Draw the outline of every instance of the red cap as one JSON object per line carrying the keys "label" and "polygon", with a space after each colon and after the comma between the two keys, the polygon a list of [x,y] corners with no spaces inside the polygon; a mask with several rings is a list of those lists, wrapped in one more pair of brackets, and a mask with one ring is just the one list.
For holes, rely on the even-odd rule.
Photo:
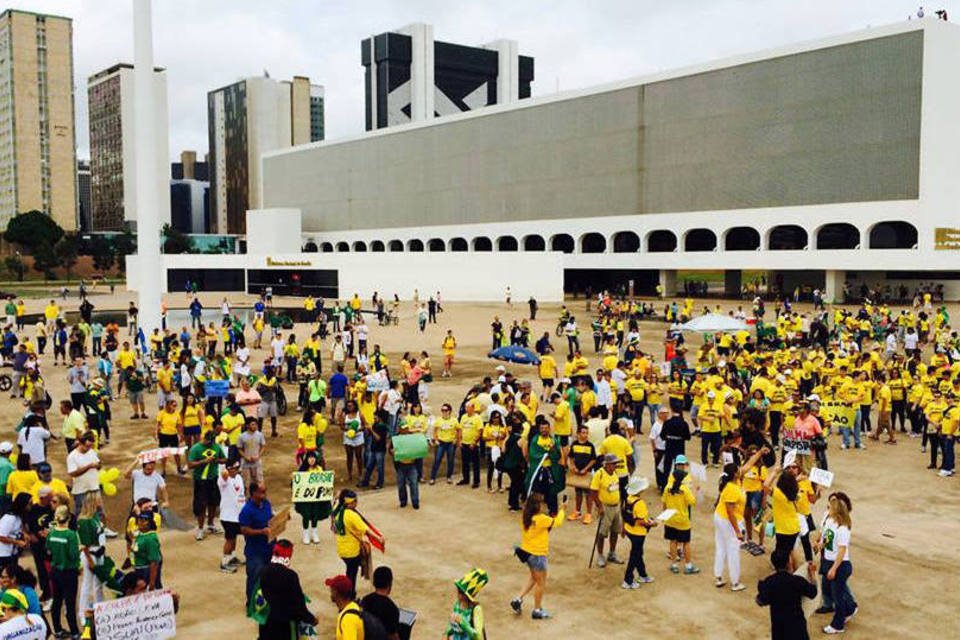
{"label": "red cap", "polygon": [[325,579],[325,585],[344,595],[348,595],[353,593],[354,585],[348,576],[344,575],[338,575]]}

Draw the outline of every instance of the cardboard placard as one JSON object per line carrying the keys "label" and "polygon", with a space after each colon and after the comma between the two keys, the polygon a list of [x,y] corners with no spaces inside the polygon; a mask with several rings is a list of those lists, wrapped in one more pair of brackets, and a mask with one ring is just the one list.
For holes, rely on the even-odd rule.
{"label": "cardboard placard", "polygon": [[333,501],[334,477],[334,471],[313,472],[308,471],[293,473],[292,494],[292,501],[295,503],[329,501]]}
{"label": "cardboard placard", "polygon": [[811,482],[827,488],[831,487],[834,477],[834,473],[829,471],[815,467],[810,470],[809,477]]}
{"label": "cardboard placard", "polygon": [[674,516],[678,511],[674,509],[667,509],[657,515],[655,519],[660,522],[665,522]]}
{"label": "cardboard placard", "polygon": [[98,639],[103,640],[127,640],[134,637],[140,640],[161,640],[176,637],[176,624],[172,594],[166,590],[145,592],[140,594],[96,603],[94,607],[94,621]]}
{"label": "cardboard placard", "polygon": [[291,516],[289,507],[285,507],[275,514],[270,520],[268,526],[270,530],[270,536],[273,538],[278,538],[285,530],[286,526],[289,521]]}
{"label": "cardboard placard", "polygon": [[706,482],[707,480],[706,469],[705,465],[693,462],[690,462],[690,476],[695,479],[699,480],[701,482]]}

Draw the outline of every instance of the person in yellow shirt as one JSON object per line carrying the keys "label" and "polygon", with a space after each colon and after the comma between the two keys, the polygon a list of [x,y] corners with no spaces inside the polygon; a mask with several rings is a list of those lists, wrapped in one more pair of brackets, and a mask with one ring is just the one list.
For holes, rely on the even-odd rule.
{"label": "person in yellow shirt", "polygon": [[883,372],[878,372],[876,385],[877,407],[878,415],[876,432],[870,437],[874,440],[879,440],[882,432],[886,431],[888,436],[886,442],[892,444],[896,444],[896,431],[892,423],[892,411],[893,407],[892,390],[887,381],[887,375]]}
{"label": "person in yellow shirt", "polygon": [[540,363],[538,366],[538,371],[542,386],[541,400],[545,400],[550,397],[554,386],[557,375],[557,364],[555,359],[549,352],[540,356]]}
{"label": "person in yellow shirt", "polygon": [[[762,465],[762,460],[758,459],[753,465],[747,468],[743,475],[743,487],[747,498],[744,515],[746,531],[746,540],[748,544],[752,543],[753,537],[753,517],[764,508],[766,495],[764,484],[768,477],[767,469]],[[758,526],[758,543],[761,548],[764,544],[765,531],[763,526]],[[752,458],[758,450],[757,445],[751,445],[748,449],[748,455]]]}
{"label": "person in yellow shirt", "polygon": [[471,485],[475,490],[480,484],[480,448],[479,443],[483,430],[483,418],[476,414],[474,403],[467,403],[466,412],[459,422],[459,439],[461,455],[462,478],[456,485]]}
{"label": "person in yellow shirt", "polygon": [[570,437],[572,433],[572,417],[569,404],[562,399],[559,393],[553,393],[551,397],[553,408],[551,415],[554,424],[553,433],[561,439],[561,443],[565,446],[569,443]]}
{"label": "person in yellow shirt", "polygon": [[945,414],[941,426],[941,431],[940,436],[942,452],[942,460],[941,469],[939,473],[940,477],[949,477],[955,474],[955,455],[954,446],[960,420],[960,406],[956,405],[957,397],[951,397],[952,404]]}
{"label": "person in yellow shirt", "polygon": [[[656,520],[651,519],[645,502],[640,495],[650,484],[645,478],[635,477],[630,480],[626,490],[627,496],[623,512],[624,522],[624,533],[631,544],[631,548],[625,571],[624,578],[621,587],[625,589],[639,589],[642,583],[650,583],[655,580],[647,574],[643,556],[646,537],[648,530],[658,525]],[[633,578],[636,572],[636,580]]]}
{"label": "person in yellow shirt", "polygon": [[612,423],[609,428],[609,434],[601,443],[597,451],[598,455],[613,454],[617,459],[617,466],[616,471],[621,483],[621,488],[625,489],[630,470],[630,466],[633,462],[633,447],[627,438],[623,436],[622,429],[622,422],[617,421]]}
{"label": "person in yellow shirt", "polygon": [[926,419],[926,427],[922,446],[930,446],[930,463],[927,469],[937,469],[937,457],[940,446],[941,428],[949,405],[943,398],[943,393],[936,387],[932,392],[932,398],[922,410]]}
{"label": "person in yellow shirt", "polygon": [[457,342],[451,330],[448,329],[446,335],[443,340],[441,346],[444,358],[443,365],[442,377],[452,377],[452,367],[454,363]]}
{"label": "person in yellow shirt", "polygon": [[726,563],[733,592],[747,589],[740,581],[740,545],[744,539],[744,517],[746,502],[746,495],[741,484],[742,476],[741,469],[734,463],[729,463],[724,466],[719,485],[719,495],[713,517],[715,533],[715,553],[714,566],[715,586],[721,587],[727,584],[722,575]]}
{"label": "person in yellow shirt", "polygon": [[766,481],[764,486],[771,496],[771,509],[776,539],[775,553],[787,554],[790,558],[788,565],[790,572],[795,571],[796,565],[792,553],[800,533],[800,522],[797,509],[797,502],[799,494],[799,487],[796,477],[793,473],[784,473],[779,466],[775,466]]}
{"label": "person in yellow shirt", "polygon": [[[309,452],[317,453],[325,431],[328,424],[322,413],[317,412],[308,406],[303,415],[297,430],[297,436],[298,446],[296,454],[297,465],[301,465],[306,455]],[[320,466],[323,466],[322,455],[317,455]]]}
{"label": "person in yellow shirt", "polygon": [[[603,466],[594,473],[590,486],[594,501],[599,503],[601,510],[601,519],[598,525],[596,545],[598,559],[597,566],[603,568],[608,562],[624,564],[615,554],[618,536],[622,528],[621,502],[623,494],[617,470],[619,462],[618,456],[612,453],[607,453],[603,458]],[[603,551],[604,541],[609,536],[609,554],[605,556]]]}
{"label": "person in yellow shirt", "polygon": [[[183,424],[183,419],[177,408],[177,400],[169,400],[163,410],[158,413],[156,420],[156,435],[159,447],[171,447],[176,448],[180,446],[180,442],[184,439]],[[181,456],[177,453],[174,457],[179,475],[186,475],[186,470],[181,463]],[[166,476],[166,457],[161,460],[161,474]]]}
{"label": "person in yellow shirt", "polygon": [[532,613],[533,619],[545,619],[551,616],[541,607],[546,585],[549,549],[549,533],[555,528],[561,526],[565,518],[565,506],[567,495],[563,495],[563,503],[555,517],[544,513],[545,504],[539,494],[533,492],[525,503],[521,523],[522,527],[521,542],[516,552],[517,556],[529,567],[530,576],[526,585],[519,595],[510,601],[510,606],[517,615],[522,612],[523,598],[532,591],[534,599],[534,608]]}
{"label": "person in yellow shirt", "polygon": [[344,489],[339,492],[337,503],[331,515],[332,519],[332,529],[335,535],[337,554],[345,564],[345,574],[354,584],[361,564],[361,548],[365,547],[369,551],[369,543],[366,538],[371,538],[383,546],[386,540],[381,534],[371,527],[357,510],[358,501],[356,493],[349,489]]}
{"label": "person in yellow shirt", "polygon": [[718,397],[717,393],[713,390],[709,390],[705,394],[704,402],[700,406],[698,423],[701,433],[701,464],[708,465],[708,452],[710,456],[710,467],[717,467],[719,463],[719,455],[722,442],[721,433],[721,423],[723,408],[723,399]]}
{"label": "person in yellow shirt", "polygon": [[436,447],[429,483],[434,484],[442,461],[446,458],[446,477],[448,485],[453,482],[452,477],[454,468],[456,449],[459,443],[460,425],[456,418],[452,417],[452,406],[445,402],[441,408],[441,416],[433,420],[432,429],[431,445]]}
{"label": "person in yellow shirt", "polygon": [[[581,378],[578,384],[578,388],[580,401],[580,410],[577,416],[579,425],[584,422],[590,417],[590,409],[597,406],[597,397],[591,385],[585,380]],[[569,438],[569,431],[567,435]]]}
{"label": "person in yellow shirt", "polygon": [[495,473],[497,480],[497,491],[503,493],[502,481],[503,472],[495,469],[495,463],[502,453],[504,444],[508,431],[503,422],[503,414],[497,410],[490,413],[489,422],[483,427],[482,438],[487,455],[487,466],[486,481],[488,493],[493,493],[492,481]]}
{"label": "person in yellow shirt", "polygon": [[691,538],[691,522],[690,515],[691,509],[696,503],[696,499],[689,485],[686,467],[688,462],[685,456],[681,455],[674,460],[675,465],[670,480],[661,497],[664,510],[670,510],[674,513],[664,523],[664,538],[670,542],[671,573],[677,574],[681,571],[677,561],[679,551],[685,562],[684,574],[698,574],[701,570],[692,563]]}

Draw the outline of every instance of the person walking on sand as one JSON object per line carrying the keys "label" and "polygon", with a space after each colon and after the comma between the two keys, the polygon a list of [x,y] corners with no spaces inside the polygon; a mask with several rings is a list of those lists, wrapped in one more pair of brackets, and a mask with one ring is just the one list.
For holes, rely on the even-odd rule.
{"label": "person walking on sand", "polygon": [[541,605],[546,586],[549,546],[549,534],[553,528],[561,526],[565,518],[565,507],[567,496],[563,495],[563,504],[555,517],[543,513],[545,504],[539,494],[534,493],[527,500],[524,507],[522,519],[522,540],[515,552],[520,561],[527,565],[530,572],[530,576],[522,592],[509,603],[516,614],[521,614],[523,598],[532,591],[534,595],[534,607],[531,616],[535,621],[552,617]]}

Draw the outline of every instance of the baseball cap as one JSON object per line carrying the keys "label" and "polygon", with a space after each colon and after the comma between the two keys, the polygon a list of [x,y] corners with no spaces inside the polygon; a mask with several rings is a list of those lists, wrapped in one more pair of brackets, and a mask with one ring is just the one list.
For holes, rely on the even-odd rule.
{"label": "baseball cap", "polygon": [[353,593],[353,584],[349,577],[345,575],[336,575],[325,580],[325,585],[333,589],[341,594],[347,595]]}
{"label": "baseball cap", "polygon": [[676,464],[689,464],[688,460],[685,455],[678,455],[674,460],[675,465]]}
{"label": "baseball cap", "polygon": [[603,465],[610,464],[619,464],[619,458],[615,454],[609,453],[604,455],[603,460]]}
{"label": "baseball cap", "polygon": [[0,442],[0,454],[7,454],[12,453],[14,448],[12,443],[8,441]]}

